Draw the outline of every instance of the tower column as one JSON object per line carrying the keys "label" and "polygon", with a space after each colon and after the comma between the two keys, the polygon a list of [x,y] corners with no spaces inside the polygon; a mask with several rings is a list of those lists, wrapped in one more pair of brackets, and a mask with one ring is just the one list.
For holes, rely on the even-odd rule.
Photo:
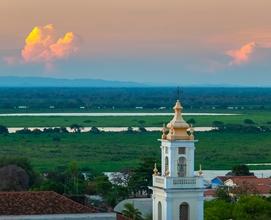
{"label": "tower column", "polygon": [[169,176],[173,176],[175,172],[174,166],[173,153],[174,153],[172,148],[170,148],[168,149],[169,161]]}
{"label": "tower column", "polygon": [[171,219],[175,219],[173,217],[173,203],[172,199],[168,198],[166,198],[165,207],[165,211],[166,209],[165,214],[165,220]]}
{"label": "tower column", "polygon": [[[161,157],[161,172],[162,176],[165,176],[165,157]],[[162,153],[164,150],[164,148],[161,144],[161,148],[160,146],[161,150]]]}
{"label": "tower column", "polygon": [[184,220],[204,220],[203,211],[203,196],[204,186],[202,176],[194,176],[194,160],[195,144],[198,140],[194,140],[193,130],[185,121],[182,117],[182,107],[179,101],[177,101],[174,107],[175,114],[172,120],[167,124],[167,128],[163,128],[163,133],[161,141],[161,163],[162,161],[161,171],[162,175],[159,175],[156,168],[153,177],[153,186],[149,188],[153,189],[153,220],[180,220],[180,216]]}

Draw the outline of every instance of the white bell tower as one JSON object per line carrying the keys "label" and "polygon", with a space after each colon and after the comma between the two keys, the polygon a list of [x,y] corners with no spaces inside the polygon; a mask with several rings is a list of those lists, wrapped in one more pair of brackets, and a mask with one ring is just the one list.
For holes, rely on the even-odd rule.
{"label": "white bell tower", "polygon": [[153,177],[153,186],[149,188],[153,189],[152,201],[153,199],[153,220],[203,220],[203,204],[204,200],[203,193],[204,189],[202,176],[194,176],[194,160],[195,142],[193,134],[193,129],[186,123],[182,117],[182,106],[178,99],[175,106],[174,105],[175,114],[173,119],[163,129],[163,133],[161,141],[161,175],[155,166]]}

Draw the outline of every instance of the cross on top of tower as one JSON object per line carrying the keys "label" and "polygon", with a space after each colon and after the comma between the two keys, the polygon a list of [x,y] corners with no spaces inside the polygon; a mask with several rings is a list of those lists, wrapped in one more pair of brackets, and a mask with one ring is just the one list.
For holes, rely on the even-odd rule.
{"label": "cross on top of tower", "polygon": [[176,96],[177,100],[181,100],[181,96],[183,93],[182,89],[180,89],[182,88],[178,86],[177,89],[177,98]]}

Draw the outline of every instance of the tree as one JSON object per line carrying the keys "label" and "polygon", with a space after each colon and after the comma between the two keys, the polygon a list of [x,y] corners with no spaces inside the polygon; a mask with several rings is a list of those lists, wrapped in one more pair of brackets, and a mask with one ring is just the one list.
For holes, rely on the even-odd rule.
{"label": "tree", "polygon": [[142,158],[138,167],[133,170],[128,182],[128,186],[130,193],[134,194],[139,193],[147,193],[148,196],[150,193],[150,191],[148,187],[152,185],[152,181],[153,167],[156,161],[154,158]]}
{"label": "tree", "polygon": [[72,189],[72,193],[79,194],[79,173],[78,166],[76,162],[77,161],[72,161],[70,164],[69,168],[68,166],[68,173],[71,179]]}
{"label": "tree", "polygon": [[218,129],[219,130],[224,130],[224,123],[220,121],[213,121],[212,126]]}
{"label": "tree", "polygon": [[43,131],[43,133],[69,133],[67,129],[68,128],[62,127],[57,127],[53,128],[45,128]]}
{"label": "tree", "polygon": [[112,207],[114,207],[118,204],[117,203],[123,200],[128,198],[128,191],[127,187],[120,186],[116,185],[112,185],[112,186],[111,190],[108,191],[105,197],[107,204],[108,204]]}
{"label": "tree", "polygon": [[83,126],[82,126],[78,124],[72,124],[70,127],[70,129],[77,133],[79,133],[83,130]]}
{"label": "tree", "polygon": [[39,186],[34,188],[34,190],[43,191],[52,191],[56,192],[60,194],[63,194],[64,192],[65,187],[63,183],[59,181],[49,179],[45,179],[47,180],[42,181]]}
{"label": "tree", "polygon": [[245,119],[244,122],[244,124],[250,125],[254,125],[255,123],[253,120],[249,119]]}
{"label": "tree", "polygon": [[94,178],[94,180],[88,182],[87,189],[92,194],[97,194],[103,197],[107,204],[113,207],[119,202],[127,198],[128,198],[128,190],[126,186],[121,185],[113,184],[110,182],[108,177],[104,175],[102,175]]}
{"label": "tree", "polygon": [[18,130],[15,132],[18,134],[30,134],[33,132],[31,130],[27,128],[22,128],[24,129]]}
{"label": "tree", "polygon": [[142,214],[138,209],[134,207],[134,205],[130,203],[126,203],[124,206],[124,208],[122,212],[123,215],[133,220],[143,220],[142,215]]}
{"label": "tree", "polygon": [[97,193],[101,195],[102,196],[106,197],[107,193],[112,189],[112,184],[109,180],[107,176],[103,175],[101,176],[99,176],[94,179],[95,185],[96,185],[96,189]]}
{"label": "tree", "polygon": [[232,172],[233,176],[253,176],[254,174],[250,172],[248,166],[246,165],[237,165],[233,167]]}
{"label": "tree", "polygon": [[139,128],[140,133],[141,132],[147,132],[146,128],[141,126]]}
{"label": "tree", "polygon": [[129,133],[133,133],[134,131],[132,127],[128,127],[126,132]]}
{"label": "tree", "polygon": [[90,131],[91,133],[95,134],[99,134],[101,131],[96,127],[92,127]]}
{"label": "tree", "polygon": [[0,191],[25,191],[29,189],[29,176],[26,171],[22,168],[16,165],[8,165],[0,168]]}
{"label": "tree", "polygon": [[0,134],[8,134],[9,133],[8,128],[2,125],[0,125]]}
{"label": "tree", "polygon": [[231,200],[231,198],[228,191],[226,191],[228,190],[222,187],[218,187],[215,192],[217,198],[221,200],[226,202],[230,202]]}
{"label": "tree", "polygon": [[69,132],[66,127],[60,127],[59,130],[60,133],[69,133]]}
{"label": "tree", "polygon": [[64,193],[68,195],[73,195],[84,194],[86,190],[87,186],[87,183],[84,178],[79,171],[76,162],[71,162],[71,163],[68,168],[60,170],[51,171],[44,175],[42,179],[38,183],[34,185],[32,189],[35,190],[50,191],[54,191],[59,193],[62,194]]}
{"label": "tree", "polygon": [[205,207],[204,212],[205,220],[221,220],[232,219],[232,213],[234,205],[223,200],[217,199],[218,200],[214,200],[206,202],[205,203]]}
{"label": "tree", "polygon": [[242,219],[251,220],[264,220],[271,219],[271,203],[265,199],[258,196],[242,196],[238,201],[235,206],[233,210],[233,219],[238,220],[244,220]]}
{"label": "tree", "polygon": [[193,126],[196,122],[195,119],[191,118],[192,119],[187,120],[187,123],[191,125],[192,124]]}
{"label": "tree", "polygon": [[0,168],[9,165],[15,165],[22,168],[24,170],[25,170],[29,177],[29,185],[30,187],[37,181],[38,177],[38,176],[34,171],[32,166],[29,160],[25,158],[17,157],[3,157],[1,158],[0,159]]}
{"label": "tree", "polygon": [[31,133],[34,134],[39,134],[43,133],[42,130],[41,130],[37,128],[34,129],[34,131],[33,129]]}

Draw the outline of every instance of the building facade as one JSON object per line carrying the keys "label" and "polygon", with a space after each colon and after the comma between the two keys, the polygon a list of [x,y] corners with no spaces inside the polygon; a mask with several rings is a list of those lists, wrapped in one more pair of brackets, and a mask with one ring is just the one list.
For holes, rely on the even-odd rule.
{"label": "building facade", "polygon": [[153,191],[152,199],[153,203],[153,220],[203,220],[203,208],[204,194],[203,178],[201,175],[195,176],[194,173],[194,155],[196,139],[194,141],[193,128],[186,123],[182,117],[182,108],[181,103],[177,100],[176,104],[174,107],[175,114],[172,120],[168,123],[166,127],[164,125],[162,137],[159,141],[161,141],[161,173],[159,173],[155,165],[153,177],[153,186],[150,187]]}

